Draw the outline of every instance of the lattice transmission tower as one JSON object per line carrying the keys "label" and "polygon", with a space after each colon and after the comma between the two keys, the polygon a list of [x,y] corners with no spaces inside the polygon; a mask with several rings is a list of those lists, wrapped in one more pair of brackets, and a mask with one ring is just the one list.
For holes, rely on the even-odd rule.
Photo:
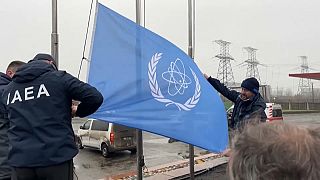
{"label": "lattice transmission tower", "polygon": [[246,76],[247,78],[251,77],[255,77],[259,82],[261,82],[259,73],[258,69],[258,65],[263,65],[259,63],[256,58],[256,51],[259,50],[251,47],[244,47],[243,49],[247,50],[248,56],[247,60],[246,60],[243,62],[247,64],[247,69]]}
{"label": "lattice transmission tower", "polygon": [[[310,79],[302,78],[300,78],[299,83],[298,90],[298,94],[301,95],[310,95],[311,93],[311,84]],[[307,56],[299,56],[300,62],[301,60],[301,64],[300,69],[301,67],[301,73],[309,73],[309,69],[310,69],[308,65],[307,58]]]}
{"label": "lattice transmission tower", "polygon": [[227,86],[231,86],[235,85],[235,83],[230,60],[234,60],[234,59],[229,53],[229,46],[231,43],[226,41],[220,40],[213,41],[219,45],[220,45],[220,53],[215,56],[215,57],[219,59],[219,64],[217,76],[218,79]]}

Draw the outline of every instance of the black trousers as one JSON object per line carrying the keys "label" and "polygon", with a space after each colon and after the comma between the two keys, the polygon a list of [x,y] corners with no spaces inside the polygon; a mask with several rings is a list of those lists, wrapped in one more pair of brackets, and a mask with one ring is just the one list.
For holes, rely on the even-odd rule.
{"label": "black trousers", "polygon": [[51,166],[43,167],[24,168],[22,167],[14,167],[13,175],[13,179],[16,180],[73,180],[73,161],[71,160],[60,164]]}

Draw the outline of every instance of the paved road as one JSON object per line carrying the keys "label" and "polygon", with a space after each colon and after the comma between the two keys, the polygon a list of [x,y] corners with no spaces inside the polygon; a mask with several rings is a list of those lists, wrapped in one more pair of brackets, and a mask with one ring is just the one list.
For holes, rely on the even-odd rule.
{"label": "paved road", "polygon": [[295,124],[301,126],[312,128],[320,128],[320,113],[311,113],[309,114],[284,114],[284,121],[286,122]]}
{"label": "paved road", "polygon": [[[136,169],[136,156],[131,154],[127,151],[112,154],[109,158],[102,157],[99,151],[88,149],[82,149],[79,153],[74,160],[76,168],[76,172],[79,180],[94,180],[103,178],[110,175],[114,175],[130,171]],[[149,133],[145,132],[143,133],[144,143],[144,150],[145,162],[147,167],[152,167],[157,165],[164,164],[187,158],[188,152],[188,145],[183,143],[178,142],[172,143],[168,143],[168,138],[156,135]],[[296,124],[300,126],[316,127],[320,127],[320,113],[316,113],[312,114],[292,114],[284,115],[284,121],[290,123]],[[75,132],[79,127],[83,121],[79,120],[75,120],[73,125]],[[195,155],[198,155],[206,153],[204,149],[195,148]]]}

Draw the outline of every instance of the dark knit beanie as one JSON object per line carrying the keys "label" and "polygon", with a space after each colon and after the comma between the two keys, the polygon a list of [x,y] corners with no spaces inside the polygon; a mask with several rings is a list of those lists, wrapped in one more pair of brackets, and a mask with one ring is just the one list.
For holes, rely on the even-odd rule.
{"label": "dark knit beanie", "polygon": [[243,81],[241,85],[241,87],[242,87],[254,93],[254,94],[258,94],[259,92],[259,83],[256,78],[252,77],[250,78],[248,78]]}
{"label": "dark knit beanie", "polygon": [[40,53],[38,54],[31,60],[28,62],[42,60],[52,61],[55,67],[57,68],[56,63],[56,62],[52,56],[48,54]]}
{"label": "dark knit beanie", "polygon": [[36,55],[32,60],[44,60],[53,61],[53,62],[56,66],[56,62],[51,55],[47,54],[40,53]]}

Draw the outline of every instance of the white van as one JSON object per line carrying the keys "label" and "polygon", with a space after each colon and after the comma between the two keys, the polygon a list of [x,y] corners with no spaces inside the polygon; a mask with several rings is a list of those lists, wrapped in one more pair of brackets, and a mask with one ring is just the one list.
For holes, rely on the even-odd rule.
{"label": "white van", "polygon": [[77,135],[76,142],[79,148],[87,147],[97,149],[101,151],[103,156],[106,157],[112,152],[127,150],[131,151],[131,153],[136,153],[136,133],[135,129],[120,125],[115,124],[100,120],[92,119],[88,119],[80,128]]}
{"label": "white van", "polygon": [[[269,122],[277,120],[279,120],[283,121],[282,110],[282,108],[280,104],[270,103],[266,103],[266,106],[265,113],[267,117],[267,120],[265,121]],[[231,119],[232,114],[234,106],[233,104],[227,111],[227,116],[229,122]]]}

